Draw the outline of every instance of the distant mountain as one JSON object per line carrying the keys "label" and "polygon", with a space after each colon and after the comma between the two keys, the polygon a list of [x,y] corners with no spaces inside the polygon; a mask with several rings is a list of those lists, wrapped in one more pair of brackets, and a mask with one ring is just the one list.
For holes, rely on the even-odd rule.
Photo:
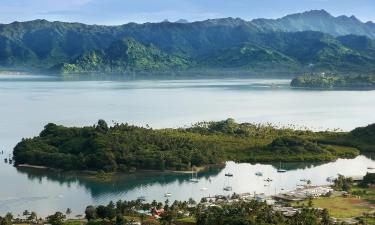
{"label": "distant mountain", "polygon": [[187,67],[187,63],[184,59],[166,54],[153,46],[145,46],[131,38],[128,38],[112,43],[108,49],[92,51],[79,56],[70,63],[62,63],[53,67],[52,70],[62,73],[76,73],[99,72],[117,73],[134,72],[161,71],[181,70]]}
{"label": "distant mountain", "polygon": [[225,69],[247,71],[275,71],[280,70],[289,71],[294,73],[324,71],[330,71],[371,73],[375,71],[375,34],[375,25],[371,23],[363,23],[355,18],[346,16],[334,17],[324,11],[310,11],[303,13],[290,15],[276,20],[259,19],[251,21],[246,21],[239,18],[231,18],[213,19],[189,23],[185,21],[138,24],[132,23],[119,26],[110,26],[88,25],[77,23],[51,22],[44,20],[37,20],[26,22],[16,22],[9,24],[0,24],[0,66],[7,68],[19,68],[60,71],[65,73],[74,72],[120,72],[133,71],[203,69]]}
{"label": "distant mountain", "polygon": [[375,24],[371,22],[364,23],[359,20],[354,16],[342,16],[334,17],[324,10],[313,10],[307,12],[289,15],[279,19],[256,19],[251,22],[264,29],[276,31],[294,32],[303,31],[317,31],[333,35],[334,36],[340,36],[352,34],[366,36],[370,38],[375,39]]}
{"label": "distant mountain", "polygon": [[175,22],[176,23],[189,23],[189,21],[184,19],[180,19]]}
{"label": "distant mountain", "polygon": [[236,20],[226,19],[207,21],[186,24],[176,23],[152,23],[138,24],[132,23],[119,26],[106,26],[88,25],[77,23],[51,22],[44,20],[38,20],[26,22],[16,22],[9,24],[0,25],[0,65],[6,67],[33,67],[48,68],[58,63],[67,62],[76,57],[89,51],[98,50],[107,48],[115,41],[130,37],[145,45],[152,44],[164,52],[170,54],[190,57],[194,57],[208,53],[216,49],[228,47],[246,41],[251,34],[259,31],[258,29],[244,22],[240,26]]}

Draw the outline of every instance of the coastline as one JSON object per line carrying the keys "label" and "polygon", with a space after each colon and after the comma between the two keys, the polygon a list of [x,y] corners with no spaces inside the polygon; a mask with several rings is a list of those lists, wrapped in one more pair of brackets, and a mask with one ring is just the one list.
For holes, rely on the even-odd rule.
{"label": "coastline", "polygon": [[329,87],[325,88],[319,87],[312,87],[298,86],[294,86],[290,85],[291,90],[292,89],[299,90],[306,90],[323,91],[374,91],[375,89],[375,87],[366,87],[368,88],[362,87]]}
{"label": "coastline", "polygon": [[27,164],[20,164],[15,167],[27,168],[40,169],[54,169],[49,167],[43,166],[33,165]]}
{"label": "coastline", "polygon": [[225,163],[220,164],[212,164],[205,166],[200,167],[196,167],[193,171],[189,170],[188,171],[164,170],[154,170],[140,169],[133,172],[119,172],[119,171],[107,173],[102,173],[98,171],[81,170],[65,170],[43,166],[34,165],[28,164],[24,164],[14,165],[18,169],[23,169],[28,170],[28,169],[48,172],[49,171],[55,172],[59,172],[66,175],[71,175],[88,179],[98,181],[112,181],[112,180],[122,176],[131,176],[145,174],[151,175],[152,174],[179,174],[181,175],[202,172],[209,170],[210,168],[225,167]]}

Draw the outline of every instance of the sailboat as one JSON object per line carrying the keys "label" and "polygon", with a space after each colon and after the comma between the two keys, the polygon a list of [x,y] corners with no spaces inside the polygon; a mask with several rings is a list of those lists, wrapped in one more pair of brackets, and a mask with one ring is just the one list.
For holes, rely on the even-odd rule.
{"label": "sailboat", "polygon": [[280,166],[278,170],[276,171],[279,173],[284,173],[288,171],[284,169],[283,168],[282,170],[281,163],[280,161]]}
{"label": "sailboat", "polygon": [[[138,197],[137,200],[144,201],[146,201],[146,196],[142,195]],[[141,192],[142,194],[144,191],[143,192],[143,188],[142,184],[140,188]]]}
{"label": "sailboat", "polygon": [[263,176],[263,173],[261,172],[256,172],[255,175],[258,176]]}
{"label": "sailboat", "polygon": [[232,191],[232,187],[230,186],[226,186],[222,189],[225,191]]}
{"label": "sailboat", "polygon": [[232,188],[229,184],[229,176],[226,180],[228,181],[226,183],[228,184],[224,186],[223,189],[225,191],[232,191]]}
{"label": "sailboat", "polygon": [[197,177],[197,173],[193,171],[193,168],[192,170],[190,182],[194,183],[198,183],[199,181],[199,179]]}
{"label": "sailboat", "polygon": [[[172,196],[172,194],[173,193],[169,192],[169,188],[167,185],[166,191],[164,195],[165,198],[167,198]],[[164,178],[165,180],[165,177]]]}

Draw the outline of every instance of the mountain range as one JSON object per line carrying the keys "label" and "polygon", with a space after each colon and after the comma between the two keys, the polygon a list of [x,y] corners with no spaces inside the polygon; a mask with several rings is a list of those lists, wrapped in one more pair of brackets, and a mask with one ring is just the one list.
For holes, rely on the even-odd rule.
{"label": "mountain range", "polygon": [[375,24],[371,22],[363,23],[353,16],[349,17],[345,16],[334,17],[324,10],[313,10],[307,12],[289,15],[279,19],[258,19],[247,21],[237,18],[226,18],[192,22],[185,21],[137,24],[133,23],[117,26],[86,25],[79,23],[51,22],[44,20],[37,20],[25,22],[14,22],[10,24],[0,24],[0,67],[7,69],[30,69],[60,73],[86,73],[93,72],[120,73],[149,71],[204,70],[236,70],[248,72],[287,71],[294,73],[324,71],[347,73],[371,73],[375,71]]}

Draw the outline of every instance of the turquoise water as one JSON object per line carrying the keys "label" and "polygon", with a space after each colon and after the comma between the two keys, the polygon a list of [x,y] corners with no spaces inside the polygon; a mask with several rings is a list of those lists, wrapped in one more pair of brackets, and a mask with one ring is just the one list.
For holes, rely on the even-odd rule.
{"label": "turquoise water", "polygon": [[[265,123],[269,122],[280,125],[292,124],[317,130],[338,128],[344,130],[349,130],[375,122],[375,91],[309,91],[289,89],[289,80],[279,79],[213,79],[179,80],[100,80],[58,79],[54,77],[17,75],[0,75],[0,151],[4,150],[5,154],[0,156],[0,215],[10,211],[20,213],[26,209],[35,211],[42,215],[72,207],[73,214],[81,214],[87,205],[105,203],[111,200],[128,199],[135,199],[140,196],[146,196],[147,200],[165,200],[164,192],[172,192],[171,200],[177,199],[186,200],[190,197],[198,199],[204,196],[218,194],[230,194],[223,191],[225,185],[233,186],[233,192],[254,192],[270,194],[293,189],[304,178],[312,180],[314,184],[325,184],[327,176],[333,176],[339,173],[347,175],[357,175],[364,174],[369,166],[375,167],[375,161],[370,157],[362,156],[348,160],[341,159],[335,162],[319,165],[297,164],[285,164],[289,171],[284,174],[278,174],[275,169],[280,165],[238,164],[229,161],[224,169],[218,168],[199,174],[199,183],[195,184],[188,182],[190,175],[148,173],[128,176],[120,176],[113,182],[97,182],[80,177],[35,170],[20,170],[4,163],[2,158],[6,157],[21,138],[36,136],[47,122],[52,122],[72,126],[92,125],[99,119],[118,122],[127,122],[139,125],[149,125],[157,128],[186,126],[201,120],[220,120],[230,117],[243,122]],[[268,177],[275,180],[266,188],[263,180]],[[229,179],[223,175],[227,172],[233,173],[234,177]],[[257,171],[263,172],[263,177],[254,176]]]}

